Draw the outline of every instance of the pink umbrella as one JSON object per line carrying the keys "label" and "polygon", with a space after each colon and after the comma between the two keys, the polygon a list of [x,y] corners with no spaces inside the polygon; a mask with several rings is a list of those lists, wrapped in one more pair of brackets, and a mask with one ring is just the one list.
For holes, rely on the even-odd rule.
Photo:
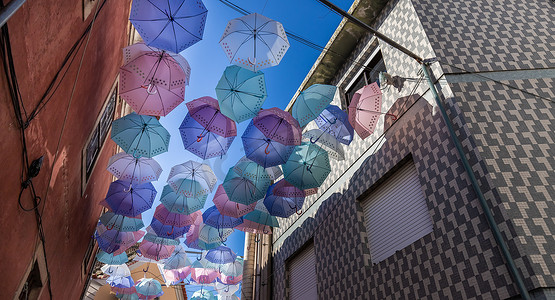
{"label": "pink umbrella", "polygon": [[[205,96],[186,103],[186,105],[192,118],[205,128],[207,132],[213,132],[223,137],[231,137],[237,135],[236,123],[231,119],[221,113],[218,100],[208,96]],[[202,140],[202,137],[198,138]]]}
{"label": "pink umbrella", "polygon": [[230,201],[223,187],[223,185],[219,185],[213,199],[214,204],[220,213],[225,216],[229,216],[235,218],[239,218],[250,212],[254,210],[256,206],[256,202],[249,205],[246,205],[235,202]]}
{"label": "pink umbrella", "polygon": [[191,272],[191,279],[192,279],[196,282],[202,284],[209,284],[213,282],[219,277],[220,273],[216,270],[204,268],[193,268]]}
{"label": "pink umbrella", "polygon": [[170,257],[175,249],[175,246],[171,245],[164,245],[153,243],[144,239],[140,244],[139,248],[141,255],[149,259],[158,260]]}
{"label": "pink umbrella", "polygon": [[391,116],[396,120],[396,116],[391,114],[381,112],[382,97],[382,93],[377,83],[373,83],[362,88],[355,92],[349,105],[348,110],[349,123],[352,125],[359,136],[364,139],[371,135],[375,130],[380,115],[385,114]]}
{"label": "pink umbrella", "polygon": [[186,235],[186,237],[185,244],[190,248],[200,249],[198,246],[198,239],[201,225],[203,222],[202,218],[197,218],[194,222],[194,224],[190,226],[190,228]]}
{"label": "pink umbrella", "polygon": [[226,276],[222,274],[220,274],[219,279],[220,282],[227,285],[233,285],[237,284],[241,282],[243,278],[243,275],[235,276]]}
{"label": "pink umbrella", "polygon": [[133,232],[133,234],[134,238],[129,240],[122,241],[120,244],[120,248],[113,253],[114,255],[118,255],[124,252],[132,246],[136,244],[145,234],[145,232],[141,230]]}
{"label": "pink umbrella", "polygon": [[235,227],[235,229],[246,232],[249,232],[255,234],[272,234],[271,228],[270,226],[261,224],[244,219],[242,224],[239,225]]}
{"label": "pink umbrella", "polygon": [[112,286],[111,289],[111,291],[117,294],[123,294],[127,295],[131,294],[135,294],[136,292],[135,286],[130,287],[126,288],[127,287],[122,287]]}
{"label": "pink umbrella", "polygon": [[297,120],[293,118],[291,114],[276,107],[268,109],[262,109],[257,116],[253,118],[253,124],[268,138],[284,145],[301,145],[302,135],[301,129]]}
{"label": "pink umbrella", "polygon": [[139,43],[124,48],[124,55],[125,63],[120,69],[120,96],[139,114],[147,115],[164,116],[184,101],[185,85],[188,85],[190,74],[190,68],[186,60],[178,54],[171,53]]}
{"label": "pink umbrella", "polygon": [[170,270],[162,269],[164,277],[168,283],[172,284],[176,284],[188,277],[192,270],[191,267],[182,267],[184,268]]}
{"label": "pink umbrella", "polygon": [[203,214],[200,211],[200,210],[188,215],[170,212],[162,203],[156,209],[154,214],[154,218],[155,218],[163,224],[166,225],[181,227],[192,225],[197,218]]}

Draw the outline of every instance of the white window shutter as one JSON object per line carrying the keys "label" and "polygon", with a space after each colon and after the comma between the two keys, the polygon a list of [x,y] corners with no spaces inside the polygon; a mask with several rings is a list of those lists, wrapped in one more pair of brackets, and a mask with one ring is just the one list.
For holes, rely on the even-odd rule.
{"label": "white window shutter", "polygon": [[313,243],[296,255],[289,263],[289,300],[318,300],[317,287],[316,260]]}

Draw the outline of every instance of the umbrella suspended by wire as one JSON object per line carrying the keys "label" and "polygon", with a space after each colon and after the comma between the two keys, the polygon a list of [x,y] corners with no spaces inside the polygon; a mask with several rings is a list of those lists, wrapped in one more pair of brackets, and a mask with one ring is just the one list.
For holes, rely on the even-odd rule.
{"label": "umbrella suspended by wire", "polygon": [[188,113],[185,117],[179,128],[180,133],[184,147],[184,148],[202,159],[208,159],[216,157],[221,157],[226,154],[233,141],[235,136],[224,137],[204,127]]}
{"label": "umbrella suspended by wire", "polygon": [[190,267],[191,263],[187,256],[187,254],[182,246],[178,245],[175,249],[171,256],[165,261],[164,265],[164,269],[166,270],[170,270],[181,269],[185,267]]}
{"label": "umbrella suspended by wire", "polygon": [[208,196],[207,194],[196,197],[187,197],[174,192],[170,185],[165,185],[160,198],[160,202],[165,206],[167,210],[173,213],[186,214],[191,214],[203,208]]}
{"label": "umbrella suspended by wire", "polygon": [[191,72],[189,64],[181,55],[150,47],[142,43],[138,43],[124,48],[124,57],[126,61],[120,69],[120,96],[139,114],[144,115],[165,116],[184,101],[185,87],[189,82],[190,72]]}
{"label": "umbrella suspended by wire", "polygon": [[121,180],[128,181],[135,185],[158,180],[162,170],[161,166],[153,159],[144,157],[136,158],[131,155],[122,152],[116,154],[110,158],[107,169],[111,173],[117,178]]}
{"label": "umbrella suspended by wire", "polygon": [[146,296],[153,296],[158,297],[162,295],[163,293],[161,285],[157,280],[150,278],[141,278],[143,279],[139,279],[135,287],[138,294]]}
{"label": "umbrella suspended by wire", "polygon": [[[175,245],[165,245],[156,243],[143,239],[139,246],[139,250],[138,255],[142,256],[146,258],[158,261],[166,258],[170,257],[173,252],[175,248]],[[145,237],[146,239],[146,234]]]}
{"label": "umbrella suspended by wire", "polygon": [[205,258],[210,262],[218,264],[226,264],[234,262],[237,256],[229,247],[221,246],[218,247],[210,250],[206,253]]}
{"label": "umbrella suspended by wire", "polygon": [[145,42],[150,46],[178,53],[196,43],[202,39],[207,15],[207,10],[201,0],[172,0],[162,1],[134,0],[132,6],[129,20],[137,30]]}
{"label": "umbrella suspended by wire", "polygon": [[323,149],[328,153],[329,157],[339,161],[345,160],[345,155],[344,150],[342,144],[338,140],[328,133],[323,131],[319,129],[311,129],[303,134],[303,138],[308,139],[311,143],[319,145]]}
{"label": "umbrella suspended by wire", "polygon": [[175,239],[181,237],[187,233],[190,228],[190,226],[182,226],[182,227],[171,225],[166,225],[162,223],[162,222],[155,218],[153,218],[151,222],[150,226],[152,229],[156,234],[156,235],[170,239]]}
{"label": "umbrella suspended by wire", "polygon": [[224,72],[216,87],[216,93],[221,112],[234,121],[239,123],[252,118],[256,116],[267,96],[264,74],[260,71],[254,72],[247,70],[237,66],[228,66]]}
{"label": "umbrella suspended by wire", "polygon": [[336,92],[337,88],[336,86],[319,84],[315,84],[300,93],[293,104],[291,113],[294,118],[299,121],[300,126],[303,127],[307,125],[311,121],[317,118],[322,112],[332,101]]}
{"label": "umbrella suspended by wire", "polygon": [[325,180],[331,171],[328,153],[320,147],[311,143],[303,143],[299,146],[296,146],[294,153],[289,158],[286,164],[283,165],[284,178],[290,183],[302,190],[319,187]]}
{"label": "umbrella suspended by wire", "polygon": [[129,259],[128,258],[126,253],[122,253],[118,255],[115,255],[107,253],[101,250],[100,250],[96,256],[97,260],[105,264],[112,265],[119,265],[127,263]]}
{"label": "umbrella suspended by wire", "polygon": [[[305,198],[303,191],[291,185],[284,180],[282,180],[269,187],[266,196],[263,201],[264,205],[269,213],[274,216],[279,217],[286,218],[295,213],[300,214]],[[278,190],[277,193],[273,191]]]}
{"label": "umbrella suspended by wire", "polygon": [[349,118],[348,114],[337,106],[333,105],[328,105],[322,112],[315,120],[318,127],[323,131],[328,133],[334,137],[340,142],[346,145],[348,145],[352,142],[354,134],[354,130],[349,122]]}
{"label": "umbrella suspended by wire", "polygon": [[235,227],[235,229],[245,232],[247,232],[255,234],[272,234],[272,229],[269,225],[260,224],[246,219],[245,218],[243,223]]}
{"label": "umbrella suspended by wire", "polygon": [[239,276],[243,274],[243,267],[244,263],[243,258],[239,257],[236,257],[234,261],[230,263],[224,264],[220,269],[221,274],[225,276],[235,277]]}
{"label": "umbrella suspended by wire", "polygon": [[263,225],[266,225],[272,227],[279,227],[279,224],[276,217],[271,215],[266,208],[263,202],[264,201],[259,201],[256,206],[255,210],[251,212],[244,216],[244,219],[256,223]]}
{"label": "umbrella suspended by wire", "polygon": [[230,300],[234,300],[233,296],[238,297],[234,295],[239,289],[240,288],[239,284],[234,285],[230,285],[224,284],[218,281],[215,284],[214,288],[218,294],[219,300],[221,299]]}
{"label": "umbrella suspended by wire", "polygon": [[380,116],[384,114],[392,117],[394,121],[397,117],[392,114],[382,112],[382,93],[377,83],[373,83],[362,88],[355,92],[349,105],[348,112],[349,110],[349,122],[360,137],[364,139],[371,135],[375,130]]}
{"label": "umbrella suspended by wire", "polygon": [[230,200],[240,204],[249,205],[264,197],[267,189],[270,186],[271,182],[264,168],[253,162],[251,163],[259,167],[258,174],[251,174],[248,172],[241,172],[242,168],[246,168],[244,163],[239,169],[235,167],[230,168],[222,185],[223,185],[225,191]]}
{"label": "umbrella suspended by wire", "polygon": [[231,63],[252,71],[257,71],[266,68],[278,65],[289,47],[289,43],[284,29],[281,23],[270,19],[257,13],[249,14],[229,21],[220,42],[221,46],[228,57]]}
{"label": "umbrella suspended by wire", "polygon": [[113,230],[129,232],[137,231],[144,227],[144,225],[140,214],[134,217],[129,217],[117,214],[111,211],[107,211],[99,219],[102,224],[109,230]]}
{"label": "umbrella suspended by wire", "polygon": [[100,221],[96,228],[95,235],[99,248],[106,252],[111,254],[113,253],[117,254],[121,253],[137,242],[137,241],[143,237],[145,233],[141,231],[126,232],[117,230],[110,230],[105,227]]}
{"label": "umbrella suspended by wire", "polygon": [[242,223],[243,221],[242,217],[236,218],[230,216],[222,215],[215,206],[209,208],[202,214],[203,222],[207,225],[217,228],[232,228]]}
{"label": "umbrella suspended by wire", "polygon": [[200,228],[198,240],[209,244],[219,243],[220,244],[226,242],[227,238],[234,230],[230,228],[216,228],[206,224],[202,224]]}
{"label": "umbrella suspended by wire", "polygon": [[239,218],[251,211],[253,211],[257,203],[255,202],[249,205],[240,204],[236,202],[231,201],[227,195],[223,186],[224,185],[219,185],[214,196],[213,201],[214,204],[220,213],[225,216],[231,216],[229,217]]}
{"label": "umbrella suspended by wire", "polygon": [[192,269],[189,267],[182,267],[184,268],[174,269],[169,270],[167,269],[162,269],[162,272],[166,281],[166,285],[176,285],[185,279],[190,275]]}
{"label": "umbrella suspended by wire", "polygon": [[216,277],[217,279],[220,273],[216,270],[203,268],[193,268],[191,272],[191,279],[200,284],[210,284],[216,281]]}
{"label": "umbrella suspended by wire", "polygon": [[210,166],[190,160],[182,164],[175,165],[171,170],[167,181],[176,193],[188,197],[196,197],[209,194],[214,188],[218,179],[210,167]]}
{"label": "umbrella suspended by wire", "polygon": [[247,158],[255,162],[261,166],[267,168],[280,165],[285,163],[294,150],[295,146],[291,145],[285,145],[279,142],[266,137],[251,121],[242,135],[243,147]]}
{"label": "umbrella suspended by wire", "polygon": [[151,208],[156,195],[156,191],[154,187],[150,182],[144,184],[132,186],[129,182],[117,180],[111,183],[105,199],[102,204],[106,203],[108,206],[114,213],[129,217],[133,217],[138,215]]}
{"label": "umbrella suspended by wire", "polygon": [[208,131],[213,132],[223,137],[231,137],[237,135],[236,123],[231,119],[221,113],[218,100],[208,96],[198,98],[186,103],[190,115],[194,119]]}
{"label": "umbrella suspended by wire", "polygon": [[135,157],[140,157],[142,156],[150,158],[165,152],[168,150],[170,135],[168,131],[163,127],[155,117],[139,115],[132,113],[113,121],[112,125],[111,138],[127,153]]}

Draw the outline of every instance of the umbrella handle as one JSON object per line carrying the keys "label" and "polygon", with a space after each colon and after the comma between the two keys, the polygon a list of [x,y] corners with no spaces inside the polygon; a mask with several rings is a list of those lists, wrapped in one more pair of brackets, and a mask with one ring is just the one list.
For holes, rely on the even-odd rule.
{"label": "umbrella handle", "polygon": [[144,257],[143,256],[140,252],[136,252],[136,255],[140,257]]}
{"label": "umbrella handle", "polygon": [[311,164],[310,166],[307,166],[306,168],[308,172],[312,173],[311,168],[312,168]]}
{"label": "umbrella handle", "polygon": [[143,85],[141,87],[146,89],[146,90],[149,95],[153,95],[157,93],[157,91],[155,90],[153,91],[154,86],[152,83],[147,86]]}
{"label": "umbrella handle", "polygon": [[138,149],[135,149],[132,154],[132,156],[136,159],[142,158],[141,157],[140,153],[138,156],[137,153]]}
{"label": "umbrella handle", "polygon": [[185,212],[185,209],[183,208],[179,209],[175,209],[178,210],[176,211],[182,214]]}
{"label": "umbrella handle", "polygon": [[397,120],[397,116],[393,114],[389,113],[386,113],[386,116],[390,116],[394,119],[392,119],[393,121]]}
{"label": "umbrella handle", "polygon": [[205,135],[200,135],[198,136],[197,137],[197,142],[201,142]]}
{"label": "umbrella handle", "polygon": [[202,259],[202,257],[200,256],[196,258],[198,260],[196,261],[201,261]]}
{"label": "umbrella handle", "polygon": [[171,232],[167,232],[168,237],[169,236],[173,234],[174,230],[174,226],[172,226],[172,228]]}
{"label": "umbrella handle", "polygon": [[247,59],[250,64],[254,66],[256,63],[256,57],[252,58],[254,59],[254,62],[250,60],[252,59],[249,57]]}
{"label": "umbrella handle", "polygon": [[146,272],[144,273],[148,272],[150,266],[150,262],[147,266],[146,270],[144,269],[143,268],[143,272]]}
{"label": "umbrella handle", "polygon": [[224,287],[224,291],[226,292],[229,292],[229,288],[230,288],[228,284],[225,289]]}
{"label": "umbrella handle", "polygon": [[240,209],[239,204],[240,203],[236,203],[237,209],[239,210]]}
{"label": "umbrella handle", "polygon": [[264,234],[268,234],[270,231],[265,229],[264,227],[263,232]]}
{"label": "umbrella handle", "polygon": [[268,148],[269,148],[270,143],[268,143],[264,151],[266,155],[270,154],[270,152]]}
{"label": "umbrella handle", "polygon": [[297,207],[295,207],[296,214],[300,216],[301,214],[302,216],[302,210],[299,212]]}
{"label": "umbrella handle", "polygon": [[314,141],[312,136],[310,139],[310,141],[313,145],[314,144],[321,138],[319,137],[315,140]]}
{"label": "umbrella handle", "polygon": [[331,125],[336,124],[337,120],[337,118],[336,118],[332,121],[334,122],[332,122],[328,120],[330,124],[333,124]]}
{"label": "umbrella handle", "polygon": [[108,227],[105,227],[109,230],[111,230],[115,227],[115,223],[113,223],[112,226]]}

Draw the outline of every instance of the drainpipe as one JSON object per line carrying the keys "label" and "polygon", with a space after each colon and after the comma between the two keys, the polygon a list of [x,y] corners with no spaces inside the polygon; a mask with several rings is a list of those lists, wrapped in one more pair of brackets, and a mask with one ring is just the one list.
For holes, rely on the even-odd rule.
{"label": "drainpipe", "polygon": [[417,61],[421,66],[431,91],[452,139],[474,190],[478,197],[479,202],[483,210],[490,228],[505,260],[509,271],[523,299],[531,299],[523,280],[510,253],[497,224],[494,219],[492,212],[481,190],[477,180],[463,149],[462,145],[457,137],[453,126],[441,101],[436,88],[432,79],[433,74],[430,65],[432,61],[423,59],[416,54],[384,35],[368,25],[335,5],[327,0],[318,0],[331,9],[335,11],[355,24],[372,33],[378,38],[395,48],[401,51]]}
{"label": "drainpipe", "polygon": [[13,15],[26,1],[27,0],[12,0],[4,7],[0,10],[0,27],[2,27]]}

